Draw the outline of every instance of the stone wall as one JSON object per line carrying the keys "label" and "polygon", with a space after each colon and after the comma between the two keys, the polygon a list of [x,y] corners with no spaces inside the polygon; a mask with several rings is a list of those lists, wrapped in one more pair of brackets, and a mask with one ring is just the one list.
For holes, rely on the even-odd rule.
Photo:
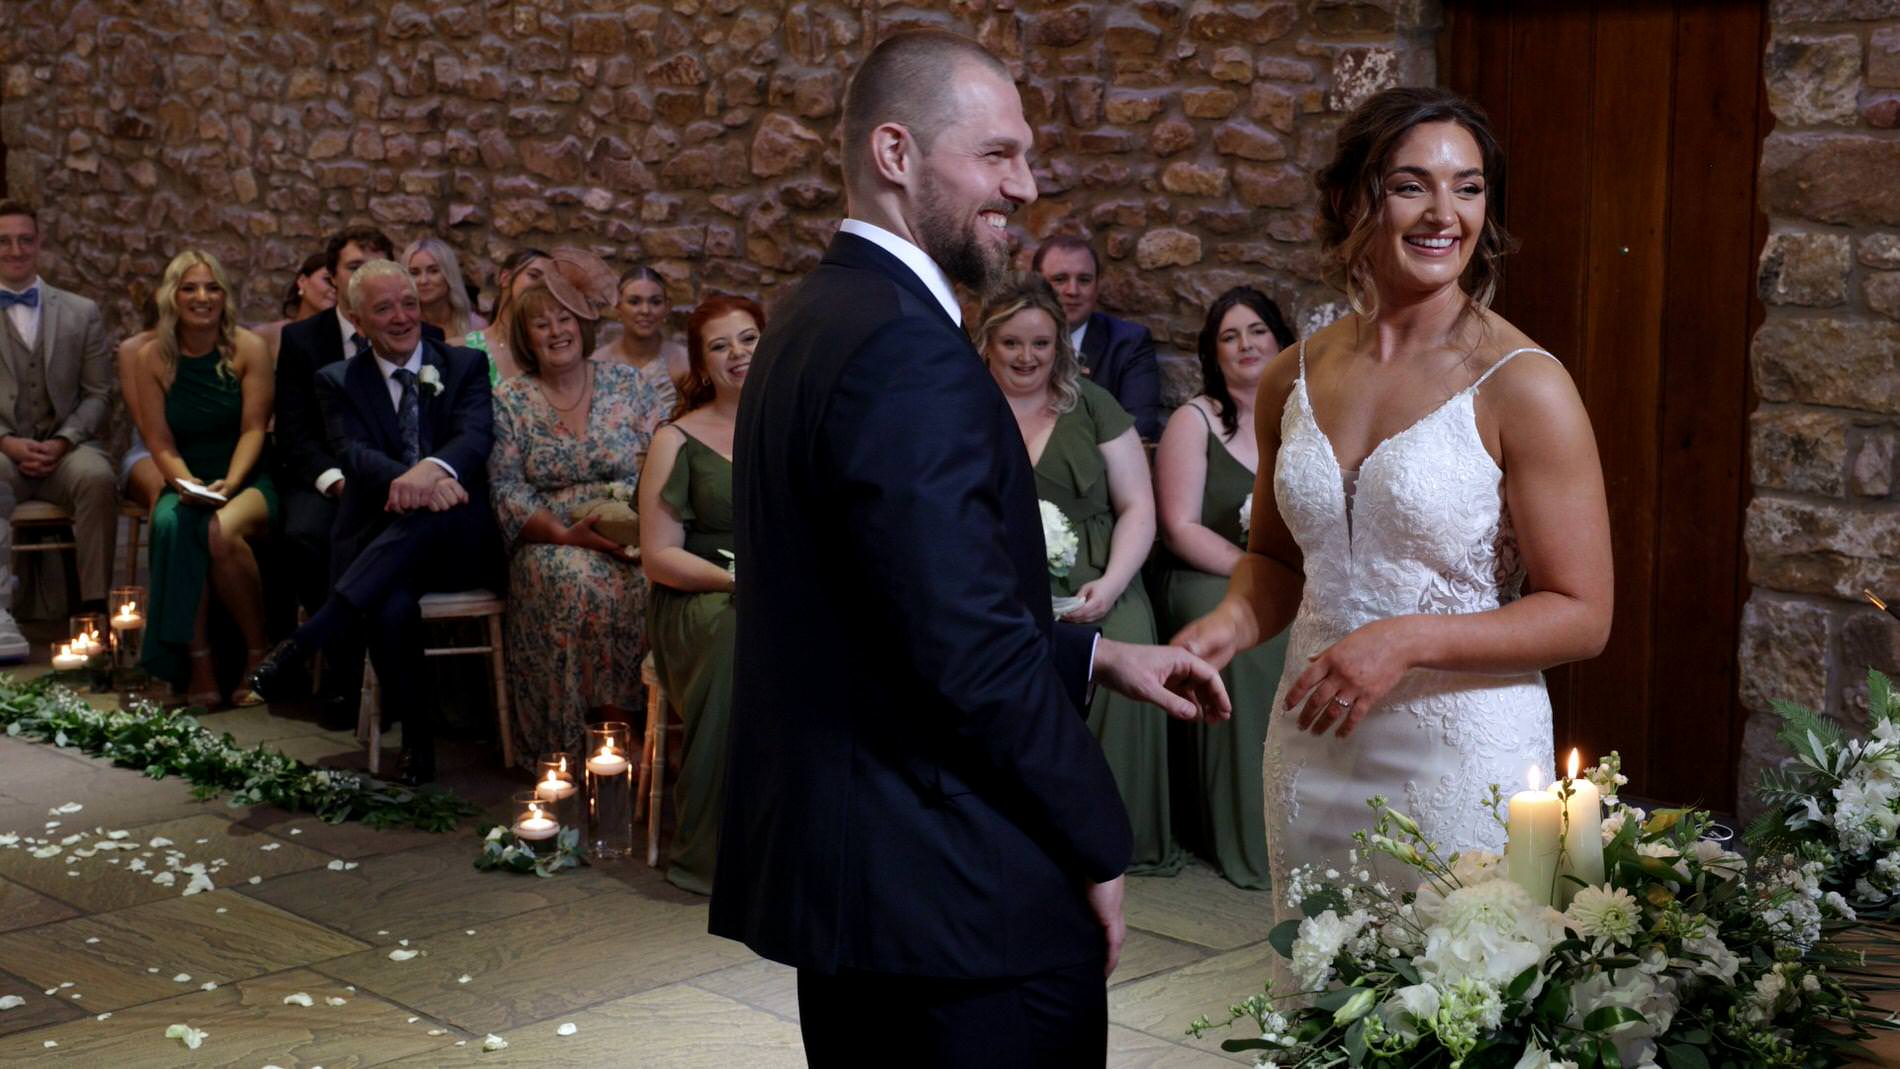
{"label": "stone wall", "polygon": [[[1311,170],[1327,156],[1340,114],[1378,87],[1433,81],[1434,0],[1143,0],[1131,4],[1020,0],[806,2],[563,0],[175,0],[4,0],[4,104],[0,108],[8,193],[41,204],[49,240],[48,277],[99,298],[122,329],[171,254],[191,244],[214,250],[239,282],[247,319],[268,320],[294,266],[339,224],[371,219],[399,241],[436,232],[483,269],[523,244],[583,243],[617,264],[653,263],[683,310],[706,288],[774,296],[814,265],[842,209],[835,129],[846,76],[874,40],[904,26],[937,25],[975,35],[1014,66],[1038,141],[1035,168],[1043,199],[1017,220],[1027,241],[1060,230],[1090,234],[1105,252],[1104,303],[1191,352],[1202,309],[1218,291],[1242,280],[1263,286],[1308,328],[1337,313],[1317,279]],[[1191,388],[1174,367],[1172,394]]]}
{"label": "stone wall", "polygon": [[1748,509],[1745,534],[1754,589],[1745,609],[1740,654],[1742,702],[1752,711],[1744,743],[1744,789],[1752,786],[1761,767],[1780,758],[1767,702],[1778,697],[1821,708],[1853,725],[1865,718],[1865,670],[1900,671],[1900,623],[1872,608],[1860,596],[1868,588],[1900,606],[1900,502],[1895,493],[1896,430],[1900,428],[1900,61],[1900,12],[1890,0],[1775,0],[1764,74],[1777,126],[1762,148],[1761,202],[1771,226],[1760,264],[1759,287],[1768,314],[1753,343],[1753,370],[1762,403],[1752,419],[1753,500]]}

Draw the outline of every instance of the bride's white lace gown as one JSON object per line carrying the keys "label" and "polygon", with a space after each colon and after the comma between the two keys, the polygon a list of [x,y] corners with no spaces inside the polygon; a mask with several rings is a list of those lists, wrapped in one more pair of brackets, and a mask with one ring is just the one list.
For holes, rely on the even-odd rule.
{"label": "bride's white lace gown", "polygon": [[1504,833],[1481,804],[1491,784],[1521,790],[1529,767],[1552,772],[1552,711],[1540,672],[1507,677],[1415,669],[1408,672],[1347,740],[1298,731],[1293,713],[1282,709],[1287,689],[1315,655],[1367,622],[1400,615],[1474,613],[1494,609],[1518,597],[1524,576],[1501,488],[1502,472],[1486,451],[1475,424],[1474,401],[1485,380],[1512,358],[1542,350],[1518,350],[1501,359],[1474,384],[1375,448],[1349,483],[1315,418],[1306,385],[1302,342],[1299,375],[1283,410],[1273,486],[1280,513],[1304,556],[1305,590],[1293,624],[1264,754],[1265,810],[1277,922],[1298,915],[1281,893],[1293,868],[1317,862],[1344,870],[1352,834],[1370,824],[1369,796],[1384,795],[1448,851],[1470,848],[1502,849]]}

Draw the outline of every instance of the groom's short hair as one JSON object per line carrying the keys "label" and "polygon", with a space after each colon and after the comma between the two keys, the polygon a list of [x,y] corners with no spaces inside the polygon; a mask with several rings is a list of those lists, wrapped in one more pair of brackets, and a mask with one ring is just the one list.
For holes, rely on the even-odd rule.
{"label": "groom's short hair", "polygon": [[843,108],[843,165],[848,182],[864,163],[870,133],[882,123],[902,123],[926,153],[939,132],[954,120],[954,94],[950,91],[960,67],[974,65],[987,68],[1005,80],[1014,82],[1007,66],[977,42],[949,31],[930,29],[903,31],[879,42],[853,76],[846,91]]}

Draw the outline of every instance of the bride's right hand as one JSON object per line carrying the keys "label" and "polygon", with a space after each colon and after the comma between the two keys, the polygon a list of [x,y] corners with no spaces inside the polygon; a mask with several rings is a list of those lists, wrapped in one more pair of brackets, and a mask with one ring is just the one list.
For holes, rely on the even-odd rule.
{"label": "bride's right hand", "polygon": [[1214,611],[1190,623],[1171,639],[1170,645],[1183,648],[1201,658],[1218,671],[1224,669],[1238,653],[1238,639],[1234,623],[1217,607]]}

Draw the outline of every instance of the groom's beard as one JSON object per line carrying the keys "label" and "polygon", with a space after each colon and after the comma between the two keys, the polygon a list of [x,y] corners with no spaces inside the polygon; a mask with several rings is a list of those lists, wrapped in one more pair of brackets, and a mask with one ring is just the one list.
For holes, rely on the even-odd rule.
{"label": "groom's beard", "polygon": [[[949,278],[973,291],[979,299],[986,298],[1002,286],[1008,277],[1008,250],[982,240],[977,228],[983,225],[973,218],[959,220],[955,210],[946,205],[936,182],[926,175],[922,186],[917,233],[921,247],[944,271]],[[1014,204],[987,205],[985,210],[998,210],[1006,215],[1014,211]]]}

